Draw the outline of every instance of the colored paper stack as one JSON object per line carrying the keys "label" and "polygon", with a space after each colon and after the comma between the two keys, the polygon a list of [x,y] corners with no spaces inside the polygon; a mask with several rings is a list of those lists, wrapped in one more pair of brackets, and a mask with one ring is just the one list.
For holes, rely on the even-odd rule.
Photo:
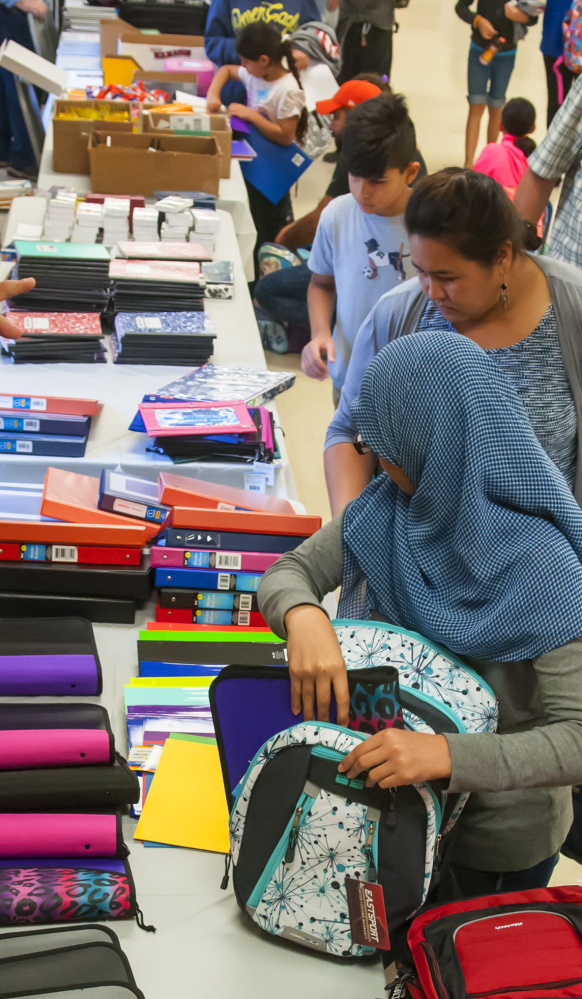
{"label": "colored paper stack", "polygon": [[31,396],[0,396],[0,453],[8,456],[25,454],[51,456],[84,457],[91,424],[91,418],[98,415],[102,407],[96,400]]}
{"label": "colored paper stack", "polygon": [[277,455],[272,414],[264,407],[248,409],[242,401],[225,401],[220,402],[144,403],[139,404],[139,413],[130,426],[131,431],[146,432],[153,442],[147,450],[166,455],[175,461],[244,462],[260,461],[271,462]]}
{"label": "colored paper stack", "polygon": [[[138,800],[138,788],[135,777],[116,751],[107,711],[96,704],[58,703],[38,704],[36,696],[99,696],[102,687],[101,670],[91,624],[81,618],[60,619],[0,620],[0,697],[35,697],[34,701],[0,705],[0,892],[5,900],[0,917],[3,926],[78,920],[102,920],[134,917],[138,912],[118,810]],[[45,905],[47,893],[62,896],[66,884],[67,905]]]}
{"label": "colored paper stack", "polygon": [[36,287],[31,291],[19,296],[11,304],[11,308],[19,311],[102,312],[107,305],[109,298],[109,254],[105,247],[99,244],[76,244],[68,242],[26,241],[16,239],[15,244],[17,255],[19,276],[36,278]]}
{"label": "colored paper stack", "polygon": [[126,364],[155,364],[190,365],[194,363],[205,364],[213,351],[213,343],[216,337],[212,320],[206,312],[157,312],[148,313],[139,312],[135,313],[118,313],[115,318],[115,330],[111,339],[114,362]]}
{"label": "colored paper stack", "polygon": [[92,313],[38,313],[14,312],[8,316],[23,332],[22,338],[18,340],[4,341],[3,352],[11,357],[15,363],[55,363],[62,362],[87,363],[106,362],[106,353],[102,342],[103,336],[99,315]]}
{"label": "colored paper stack", "polygon": [[204,286],[199,263],[189,261],[185,262],[176,262],[165,260],[155,261],[117,258],[111,261],[109,271],[110,276],[113,281],[113,300],[115,312],[190,311],[202,311]]}

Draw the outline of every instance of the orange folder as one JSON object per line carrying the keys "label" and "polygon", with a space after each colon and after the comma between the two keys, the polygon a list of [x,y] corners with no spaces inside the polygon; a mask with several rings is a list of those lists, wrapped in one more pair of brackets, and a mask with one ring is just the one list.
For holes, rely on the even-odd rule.
{"label": "orange folder", "polygon": [[197,530],[243,532],[262,534],[274,534],[308,537],[321,528],[321,516],[300,515],[266,514],[262,512],[230,511],[175,506],[171,515],[173,527]]}
{"label": "orange folder", "polygon": [[164,471],[160,473],[158,480],[159,498],[164,505],[216,509],[222,510],[240,508],[258,512],[284,514],[296,516],[294,509],[287,500],[262,494],[256,494],[246,490],[191,478]]}
{"label": "orange folder", "polygon": [[143,547],[146,543],[146,530],[137,521],[134,526],[102,524],[4,521],[0,521],[0,542],[38,543],[55,544],[67,543],[73,545],[94,544],[115,546],[124,545]]}
{"label": "orange folder", "polygon": [[150,524],[104,510],[98,508],[99,491],[99,479],[94,477],[50,467],[46,472],[41,509],[42,515],[75,523],[111,524],[141,526],[148,540],[160,533],[160,524]]}

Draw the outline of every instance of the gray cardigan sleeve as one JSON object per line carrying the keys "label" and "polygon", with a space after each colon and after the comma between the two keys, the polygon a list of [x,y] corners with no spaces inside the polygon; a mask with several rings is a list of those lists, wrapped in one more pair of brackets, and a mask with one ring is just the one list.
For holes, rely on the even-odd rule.
{"label": "gray cardigan sleeve", "polygon": [[342,557],[342,515],[335,518],[294,550],[282,556],[265,573],[259,587],[258,598],[260,611],[271,629],[282,638],[287,637],[284,621],[287,611],[296,606],[303,604],[318,606],[325,595],[335,590],[341,583]]}
{"label": "gray cardigan sleeve", "polygon": [[[582,637],[576,639],[533,660],[546,724],[526,731],[504,734],[446,735],[451,754],[452,772],[449,787],[452,792],[473,791],[497,792],[523,788],[568,786],[582,783]],[[502,688],[496,690],[500,701],[501,717],[504,712]],[[495,664],[510,671],[513,664]]]}

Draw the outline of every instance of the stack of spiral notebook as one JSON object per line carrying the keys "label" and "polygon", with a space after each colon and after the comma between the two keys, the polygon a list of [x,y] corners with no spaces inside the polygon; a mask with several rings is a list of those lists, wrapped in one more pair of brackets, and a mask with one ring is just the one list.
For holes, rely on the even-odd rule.
{"label": "stack of spiral notebook", "polygon": [[55,363],[59,362],[94,363],[106,361],[106,354],[102,339],[103,335],[99,316],[94,313],[34,313],[14,312],[9,315],[10,320],[22,330],[22,338],[17,340],[2,340],[2,352],[11,357],[14,363]]}
{"label": "stack of spiral notebook", "polygon": [[139,312],[146,313],[156,311],[203,311],[204,284],[199,263],[193,262],[158,260],[131,260],[119,258],[111,261],[109,274],[113,282],[113,300],[115,312]]}
{"label": "stack of spiral notebook", "polygon": [[66,242],[34,241],[15,240],[19,277],[33,277],[36,281],[35,289],[11,301],[11,308],[20,311],[48,312],[57,310],[61,312],[102,312],[109,302],[109,270],[110,256],[105,247],[99,244],[75,244]]}
{"label": "stack of spiral notebook", "polygon": [[206,312],[124,312],[116,314],[114,331],[111,341],[114,362],[122,364],[169,364],[178,365],[205,364],[213,352],[213,343],[216,336],[211,319]]}

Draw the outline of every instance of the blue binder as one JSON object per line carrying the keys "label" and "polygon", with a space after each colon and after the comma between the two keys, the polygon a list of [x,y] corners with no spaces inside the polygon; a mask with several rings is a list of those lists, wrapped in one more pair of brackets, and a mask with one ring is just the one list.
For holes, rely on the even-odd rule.
{"label": "blue binder", "polygon": [[285,147],[272,142],[264,136],[250,123],[247,140],[257,154],[256,158],[249,162],[241,162],[242,176],[274,204],[278,203],[311,164],[313,160],[295,143]]}

